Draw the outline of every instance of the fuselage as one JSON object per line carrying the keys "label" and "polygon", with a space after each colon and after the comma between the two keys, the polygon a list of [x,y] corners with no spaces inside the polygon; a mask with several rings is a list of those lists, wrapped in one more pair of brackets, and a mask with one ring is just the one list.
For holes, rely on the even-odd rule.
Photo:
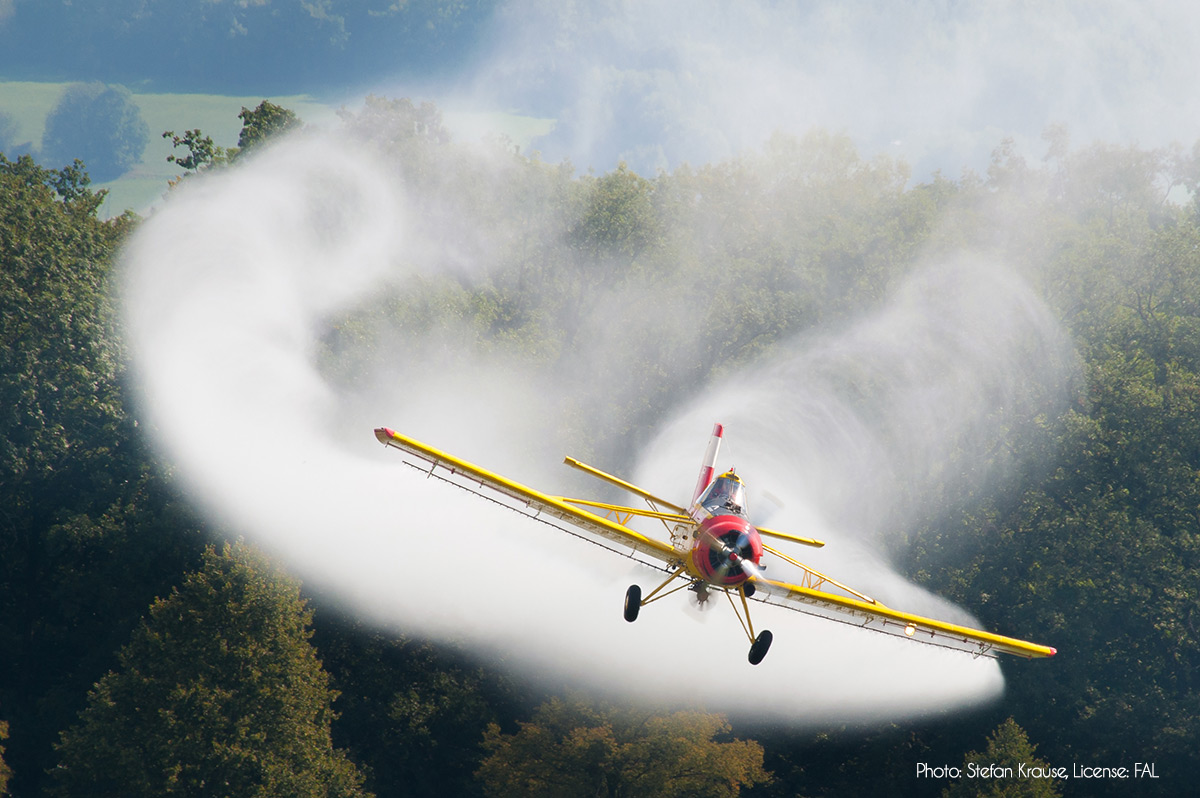
{"label": "fuselage", "polygon": [[690,510],[691,517],[697,524],[688,565],[693,575],[715,585],[734,586],[746,582],[750,575],[748,571],[757,569],[763,553],[761,537],[747,517],[745,486],[734,471],[730,470],[718,476],[700,491]]}

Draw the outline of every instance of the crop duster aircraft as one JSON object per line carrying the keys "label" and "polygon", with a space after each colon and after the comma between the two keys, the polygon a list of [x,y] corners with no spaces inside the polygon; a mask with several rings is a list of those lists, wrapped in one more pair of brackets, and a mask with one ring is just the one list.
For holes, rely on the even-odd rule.
{"label": "crop duster aircraft", "polygon": [[[994,658],[1001,652],[1029,658],[1054,656],[1054,648],[895,610],[764,543],[763,538],[821,548],[824,542],[752,525],[748,517],[745,484],[733,469],[718,474],[716,465],[724,427],[715,424],[690,503],[686,507],[664,500],[630,483],[568,457],[563,462],[643,499],[648,507],[638,508],[545,494],[386,428],[375,429],[377,440],[406,454],[405,462],[426,473],[564,531],[663,571],[667,579],[644,595],[639,585],[630,586],[625,596],[624,618],[635,622],[642,607],[683,589],[691,590],[702,607],[716,594],[724,594],[750,640],[749,663],[759,664],[773,642],[770,630],[755,631],[750,615],[750,599],[925,643]],[[798,567],[803,574],[797,585],[767,578],[761,561],[765,553]],[[660,522],[668,534],[668,543],[629,527],[635,517]]]}

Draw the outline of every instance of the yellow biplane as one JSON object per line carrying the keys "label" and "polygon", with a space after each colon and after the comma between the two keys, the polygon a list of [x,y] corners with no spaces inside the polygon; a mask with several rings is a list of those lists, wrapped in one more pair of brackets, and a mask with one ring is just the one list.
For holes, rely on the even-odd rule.
{"label": "yellow biplane", "polygon": [[[925,643],[995,658],[1001,652],[1029,658],[1054,656],[1054,648],[895,610],[762,542],[764,537],[814,547],[826,545],[821,541],[757,527],[748,520],[745,487],[734,469],[718,474],[715,468],[724,428],[716,424],[708,445],[690,505],[684,507],[667,501],[621,479],[570,458],[563,462],[645,500],[646,509],[544,494],[384,427],[374,430],[378,441],[406,453],[405,462],[417,469],[552,526],[663,571],[667,579],[644,596],[639,585],[630,586],[625,597],[624,618],[635,622],[641,607],[685,588],[703,605],[714,593],[724,593],[750,640],[749,663],[759,664],[773,642],[770,630],[755,632],[750,616],[750,599]],[[799,585],[766,578],[760,562],[765,552],[801,569]],[[670,538],[667,543],[628,527],[634,517],[662,522]]]}

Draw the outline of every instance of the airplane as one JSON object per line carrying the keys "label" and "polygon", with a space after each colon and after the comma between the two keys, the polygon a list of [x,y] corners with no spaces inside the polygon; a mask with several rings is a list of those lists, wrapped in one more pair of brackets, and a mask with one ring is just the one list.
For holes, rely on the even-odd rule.
{"label": "airplane", "polygon": [[[637,583],[627,588],[623,613],[626,621],[635,622],[644,606],[687,588],[702,607],[715,594],[724,594],[751,642],[747,661],[756,666],[765,658],[774,637],[768,629],[756,633],[750,616],[750,599],[928,644],[994,658],[1001,652],[1031,659],[1056,655],[1054,648],[893,609],[763,542],[764,537],[819,549],[825,542],[753,525],[748,516],[745,484],[734,468],[718,473],[716,466],[725,428],[715,423],[690,503],[685,507],[660,498],[635,485],[567,456],[564,463],[643,499],[648,507],[642,508],[545,494],[384,427],[375,429],[376,439],[407,454],[407,465],[587,541],[662,571],[668,577],[645,595]],[[767,578],[761,560],[765,553],[799,568],[802,573],[798,585]],[[660,522],[667,530],[669,543],[630,528],[635,517]]]}

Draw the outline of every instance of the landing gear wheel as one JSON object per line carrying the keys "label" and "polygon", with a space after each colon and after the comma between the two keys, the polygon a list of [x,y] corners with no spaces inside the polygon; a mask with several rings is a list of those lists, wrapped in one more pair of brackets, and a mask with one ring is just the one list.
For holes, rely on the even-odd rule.
{"label": "landing gear wheel", "polygon": [[765,657],[770,647],[773,637],[771,632],[767,630],[763,630],[754,641],[750,649],[748,659],[751,665],[758,665]]}
{"label": "landing gear wheel", "polygon": [[748,581],[743,584],[743,591],[746,598],[751,598],[755,594],[756,590],[755,586],[752,581]]}
{"label": "landing gear wheel", "polygon": [[638,616],[641,604],[641,589],[637,584],[629,586],[625,597],[624,610],[624,617],[627,622],[634,622]]}

